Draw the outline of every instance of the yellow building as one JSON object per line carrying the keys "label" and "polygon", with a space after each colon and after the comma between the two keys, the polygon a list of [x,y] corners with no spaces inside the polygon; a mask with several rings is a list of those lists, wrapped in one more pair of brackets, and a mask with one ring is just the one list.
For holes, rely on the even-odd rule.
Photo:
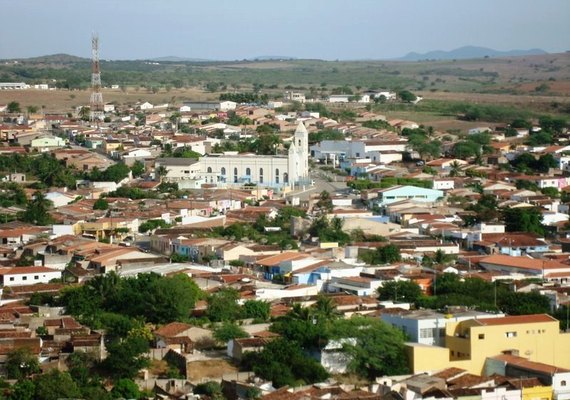
{"label": "yellow building", "polygon": [[524,387],[523,385],[522,392],[522,400],[552,400],[553,396],[552,386],[540,386]]}
{"label": "yellow building", "polygon": [[546,314],[511,316],[499,318],[492,318],[474,319],[458,322],[449,322],[446,327],[445,347],[430,346],[413,343],[407,345],[408,357],[411,368],[414,373],[454,367],[461,368],[478,375],[482,375],[486,358],[505,353],[517,354],[530,360],[563,368],[570,368],[570,333],[561,333],[559,327],[559,321]]}

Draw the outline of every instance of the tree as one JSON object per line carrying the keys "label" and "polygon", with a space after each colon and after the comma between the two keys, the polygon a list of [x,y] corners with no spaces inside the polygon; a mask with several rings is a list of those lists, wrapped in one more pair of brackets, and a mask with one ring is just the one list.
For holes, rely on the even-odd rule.
{"label": "tree", "polygon": [[542,223],[542,214],[536,207],[526,207],[524,208],[506,208],[502,210],[502,217],[505,224],[505,229],[509,232],[524,232],[535,233],[542,236],[544,233],[544,229]]}
{"label": "tree", "polygon": [[19,380],[12,386],[11,391],[9,398],[11,400],[35,400],[35,385],[33,381],[28,379]]}
{"label": "tree", "polygon": [[261,352],[249,352],[244,355],[243,362],[244,367],[255,372],[255,374],[265,379],[272,381],[275,387],[290,386],[295,386],[317,382],[321,382],[328,378],[328,374],[320,364],[311,358],[306,356],[302,349],[297,343],[280,338],[269,342]]}
{"label": "tree", "polygon": [[178,274],[171,277],[155,279],[149,286],[146,298],[144,304],[146,308],[145,315],[148,321],[162,323],[177,321],[188,317],[197,300],[201,295],[201,291],[197,285],[191,278],[184,274]]}
{"label": "tree", "polygon": [[338,316],[335,305],[331,298],[323,295],[319,295],[315,304],[314,305],[314,313],[317,318],[323,318],[327,320],[332,320],[337,318]]}
{"label": "tree", "polygon": [[6,376],[10,379],[21,379],[26,378],[33,374],[40,372],[40,368],[38,358],[35,354],[34,355],[28,347],[22,347],[13,350],[8,353],[5,365]]}
{"label": "tree", "polygon": [[379,300],[389,300],[406,302],[410,303],[414,303],[423,295],[420,287],[417,283],[410,281],[388,281],[378,288]]}
{"label": "tree", "polygon": [[76,384],[67,372],[61,372],[55,369],[47,373],[34,377],[35,389],[35,399],[40,400],[57,400],[63,398],[81,398],[81,392]]}
{"label": "tree", "polygon": [[90,107],[84,106],[80,108],[78,114],[81,120],[86,121],[88,121],[90,118]]}
{"label": "tree", "polygon": [[26,222],[32,223],[36,225],[44,226],[49,225],[53,223],[53,219],[48,212],[48,208],[52,205],[52,202],[45,197],[44,194],[39,191],[36,191],[33,196],[33,199],[28,205],[22,216],[22,220]]}
{"label": "tree", "polygon": [[109,207],[108,201],[104,198],[100,198],[96,200],[93,207],[94,210],[107,210]]}
{"label": "tree", "polygon": [[380,376],[398,375],[408,373],[404,344],[405,337],[402,331],[378,319],[360,316],[355,316],[350,319],[343,319],[336,321],[332,329],[331,337],[337,340],[346,339],[353,339],[353,341],[346,340],[343,345],[343,351],[350,357],[349,370],[363,377],[372,380]]}
{"label": "tree", "polygon": [[405,102],[409,103],[415,101],[417,98],[418,97],[411,92],[407,90],[403,90],[398,93],[398,97],[404,102]]}
{"label": "tree", "polygon": [[144,163],[138,160],[136,160],[133,164],[131,168],[132,174],[135,177],[139,177],[144,174],[145,170],[145,166]]}
{"label": "tree", "polygon": [[461,169],[461,164],[456,160],[450,164],[450,169],[449,176],[451,177],[455,177],[460,176],[462,172]]}
{"label": "tree", "polygon": [[366,262],[370,264],[389,264],[395,262],[401,261],[400,248],[393,244],[387,244],[389,245],[379,247],[373,252],[370,253],[364,252],[362,258]]}
{"label": "tree", "polygon": [[214,400],[220,400],[224,399],[220,383],[213,381],[208,381],[210,382],[201,383],[195,386],[192,394],[205,395]]}
{"label": "tree", "polygon": [[318,202],[317,200],[316,206],[321,212],[322,213],[329,213],[333,210],[333,206],[331,197],[329,192],[325,190],[324,190],[320,193],[319,198]]}
{"label": "tree", "polygon": [[123,340],[117,339],[107,345],[108,357],[103,361],[102,366],[105,371],[111,376],[118,379],[123,378],[134,378],[138,372],[149,365],[149,361],[146,355],[149,349],[149,344],[147,340],[141,337],[133,336]]}
{"label": "tree", "polygon": [[246,338],[250,335],[239,326],[234,323],[229,321],[225,321],[220,325],[214,328],[213,332],[213,336],[217,341],[221,342],[226,343],[231,340],[237,338]]}
{"label": "tree", "polygon": [[142,395],[136,383],[132,380],[127,378],[122,378],[124,379],[120,379],[115,383],[111,392],[113,398],[138,399]]}
{"label": "tree", "polygon": [[234,321],[240,317],[241,311],[239,304],[237,302],[240,297],[239,293],[236,289],[230,288],[224,288],[207,298],[207,315],[210,320],[215,321]]}
{"label": "tree", "polygon": [[26,107],[28,114],[33,114],[37,113],[39,109],[38,107],[33,105],[30,105]]}
{"label": "tree", "polygon": [[162,181],[162,178],[166,176],[168,173],[168,169],[162,165],[161,165],[156,168],[155,169],[155,173],[157,178],[158,176],[159,181]]}
{"label": "tree", "polygon": [[257,320],[264,321],[268,320],[270,316],[270,303],[260,300],[247,300],[243,305],[242,309],[244,318],[252,318]]}
{"label": "tree", "polygon": [[7,112],[10,113],[20,113],[21,111],[20,103],[16,102],[17,101],[13,101],[7,104]]}

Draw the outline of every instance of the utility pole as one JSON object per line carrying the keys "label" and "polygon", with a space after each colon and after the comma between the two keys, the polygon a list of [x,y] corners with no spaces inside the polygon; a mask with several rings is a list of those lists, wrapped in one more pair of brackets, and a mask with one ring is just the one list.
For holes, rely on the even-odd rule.
{"label": "utility pole", "polygon": [[92,91],[90,99],[90,121],[96,123],[97,129],[99,131],[99,125],[104,116],[104,110],[103,97],[101,91],[101,80],[99,54],[99,39],[97,34],[93,34],[92,39],[92,80],[91,78]]}

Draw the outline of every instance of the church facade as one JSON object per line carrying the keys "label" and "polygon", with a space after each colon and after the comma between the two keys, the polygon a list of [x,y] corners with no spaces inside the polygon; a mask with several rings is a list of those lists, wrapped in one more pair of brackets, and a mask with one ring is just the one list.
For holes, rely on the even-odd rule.
{"label": "church facade", "polygon": [[[157,164],[165,167],[168,172],[164,179],[171,181],[178,182],[186,180],[197,180],[210,184],[216,184],[220,186],[239,186],[249,183],[264,187],[271,187],[277,189],[285,189],[300,185],[309,183],[308,154],[308,133],[303,123],[299,123],[295,132],[287,155],[265,155],[243,154],[230,155],[220,154],[210,154],[202,157],[197,161],[188,160],[189,169],[175,165],[169,166],[168,158],[157,160]],[[179,164],[181,159],[173,159],[172,164]]]}

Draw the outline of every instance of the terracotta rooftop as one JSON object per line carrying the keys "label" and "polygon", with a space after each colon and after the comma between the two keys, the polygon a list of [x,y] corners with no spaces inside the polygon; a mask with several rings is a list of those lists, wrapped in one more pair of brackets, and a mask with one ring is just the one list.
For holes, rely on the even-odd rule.
{"label": "terracotta rooftop", "polygon": [[154,331],[154,335],[165,337],[174,337],[191,328],[193,326],[188,324],[179,322],[172,322]]}
{"label": "terracotta rooftop", "polygon": [[29,266],[27,267],[20,267],[4,268],[0,268],[0,275],[19,275],[24,274],[41,273],[45,273],[58,272],[57,270],[49,268],[38,266]]}
{"label": "terracotta rooftop", "polygon": [[501,354],[490,358],[497,360],[502,361],[508,364],[514,365],[518,367],[529,371],[533,371],[545,373],[551,375],[555,373],[565,373],[570,372],[570,370],[542,363],[531,361],[525,358],[517,356],[505,354]]}
{"label": "terracotta rooftop", "polygon": [[264,266],[274,266],[284,261],[295,260],[305,258],[308,256],[302,253],[294,252],[286,252],[267,257],[257,260],[257,264]]}
{"label": "terracotta rooftop", "polygon": [[543,323],[554,322],[558,323],[558,320],[546,314],[532,314],[528,315],[507,316],[498,318],[483,318],[474,320],[480,325],[488,326],[505,325],[519,324],[538,323]]}
{"label": "terracotta rooftop", "polygon": [[565,269],[569,269],[569,266],[556,261],[543,260],[526,257],[520,257],[504,255],[491,255],[493,256],[486,257],[480,260],[480,263],[486,263],[496,265],[532,270],[536,270]]}

